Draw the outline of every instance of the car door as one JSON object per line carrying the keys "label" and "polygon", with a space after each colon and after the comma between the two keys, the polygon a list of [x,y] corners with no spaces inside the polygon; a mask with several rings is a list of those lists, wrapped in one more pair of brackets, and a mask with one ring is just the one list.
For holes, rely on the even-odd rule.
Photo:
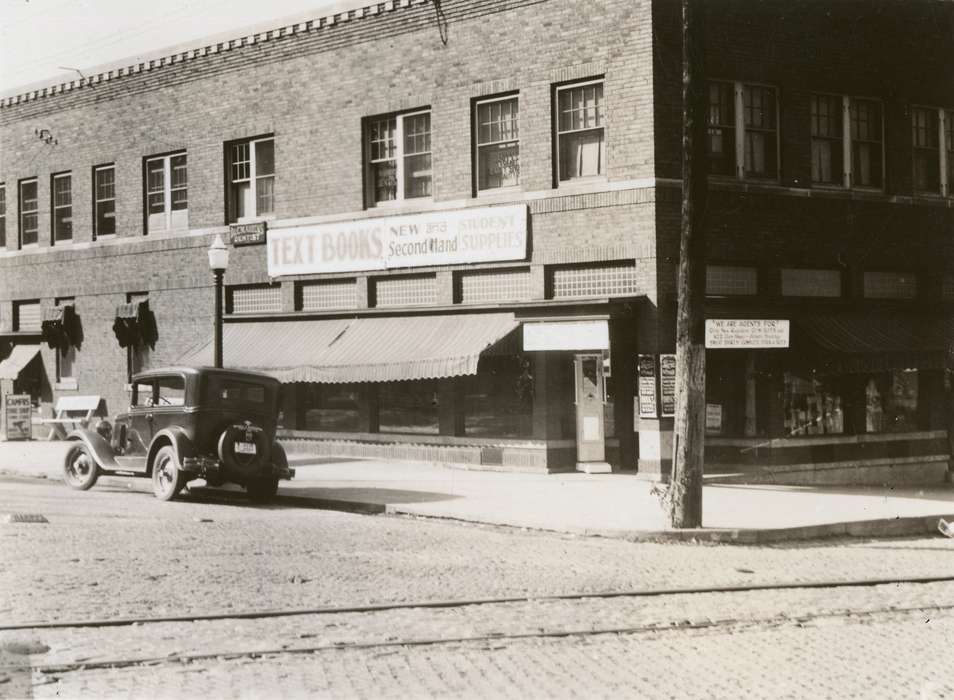
{"label": "car door", "polygon": [[145,472],[148,449],[153,435],[154,407],[157,392],[156,381],[150,378],[138,380],[133,386],[129,412],[117,421],[116,429],[121,432],[115,437],[122,448],[123,454],[116,456],[116,462],[124,469],[137,472]]}

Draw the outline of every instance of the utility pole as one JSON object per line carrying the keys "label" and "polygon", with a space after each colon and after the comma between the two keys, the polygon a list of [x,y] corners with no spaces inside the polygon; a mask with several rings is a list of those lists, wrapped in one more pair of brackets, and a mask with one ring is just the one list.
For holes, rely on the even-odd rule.
{"label": "utility pole", "polygon": [[705,331],[704,327],[705,243],[703,221],[706,209],[707,181],[706,121],[707,93],[704,72],[704,0],[682,0],[683,47],[682,52],[683,74],[682,86],[683,108],[681,233],[677,288],[676,347],[676,407],[672,472],[668,496],[671,526],[677,528],[693,528],[702,526],[702,485],[705,427]]}

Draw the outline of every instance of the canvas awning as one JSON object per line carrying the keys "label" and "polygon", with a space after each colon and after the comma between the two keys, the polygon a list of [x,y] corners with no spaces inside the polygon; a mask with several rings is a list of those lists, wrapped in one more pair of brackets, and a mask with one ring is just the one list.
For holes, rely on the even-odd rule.
{"label": "canvas awning", "polygon": [[41,345],[18,345],[13,347],[11,354],[4,360],[0,364],[0,379],[16,380],[24,368],[41,352]]}
{"label": "canvas awning", "polygon": [[[286,382],[347,383],[354,382],[383,382],[447,377],[476,374],[480,354],[519,326],[512,313],[477,314],[237,323],[227,324],[223,330],[223,362],[224,366],[261,371]],[[212,346],[211,342],[182,358],[181,363],[191,365],[207,365],[212,363]]]}
{"label": "canvas awning", "polygon": [[954,337],[954,323],[948,317],[905,314],[867,314],[843,312],[810,315],[797,319],[796,327],[813,348],[800,348],[814,358],[813,364],[823,364],[827,370],[847,373],[876,371],[914,367],[925,369],[940,367]]}

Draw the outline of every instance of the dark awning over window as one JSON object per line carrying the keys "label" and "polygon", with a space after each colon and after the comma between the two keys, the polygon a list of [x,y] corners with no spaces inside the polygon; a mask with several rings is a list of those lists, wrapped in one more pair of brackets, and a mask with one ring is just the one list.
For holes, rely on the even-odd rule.
{"label": "dark awning over window", "polygon": [[130,302],[132,303],[121,304],[116,307],[116,318],[121,319],[137,320],[139,313],[140,302]]}
{"label": "dark awning over window", "polygon": [[927,369],[943,367],[944,357],[954,339],[954,323],[948,316],[929,316],[908,314],[842,313],[815,314],[796,319],[795,324],[798,331],[803,337],[796,347],[816,367],[834,372],[852,373],[912,367]]}
{"label": "dark awning over window", "polygon": [[13,347],[11,354],[4,360],[0,364],[0,379],[5,379],[16,380],[22,371],[41,351],[41,345],[18,345]]}
{"label": "dark awning over window", "polygon": [[48,306],[43,308],[42,313],[42,323],[62,323],[64,316],[65,305],[59,306]]}
{"label": "dark awning over window", "polygon": [[[225,326],[223,334],[224,366],[263,371],[285,382],[308,382],[333,383],[397,381],[476,374],[479,354],[519,326],[512,313],[479,314],[244,323],[232,323]],[[212,363],[211,341],[182,359],[182,364],[207,365]]]}
{"label": "dark awning over window", "polygon": [[158,331],[154,314],[150,311],[148,299],[117,305],[113,329],[120,347],[147,345],[154,348],[158,335]]}

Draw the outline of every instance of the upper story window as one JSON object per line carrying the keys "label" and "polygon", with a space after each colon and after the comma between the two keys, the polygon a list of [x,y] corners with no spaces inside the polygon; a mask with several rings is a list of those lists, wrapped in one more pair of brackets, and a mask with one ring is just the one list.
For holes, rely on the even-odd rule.
{"label": "upper story window", "polygon": [[29,180],[21,181],[19,188],[20,234],[20,247],[38,244],[38,180],[34,178]]}
{"label": "upper story window", "polygon": [[921,193],[944,194],[950,195],[954,189],[954,136],[951,129],[954,118],[954,112],[931,107],[913,107],[911,111],[912,119],[913,171],[915,191]]}
{"label": "upper story window", "polygon": [[720,81],[709,82],[708,112],[707,116],[708,132],[708,148],[711,174],[756,179],[778,179],[778,114],[776,89],[769,86]]}
{"label": "upper story window", "polygon": [[171,155],[149,158],[145,162],[145,190],[148,233],[188,229],[188,195],[187,160],[185,152]]}
{"label": "upper story window", "polygon": [[601,80],[563,86],[556,88],[557,122],[557,158],[559,182],[588,177],[606,176],[606,122],[604,100],[604,84]]}
{"label": "upper story window", "polygon": [[476,105],[475,118],[477,187],[479,191],[519,185],[519,123],[518,100],[516,96],[502,98],[478,101]]}
{"label": "upper story window", "polygon": [[235,142],[227,145],[228,167],[228,219],[229,223],[265,218],[274,215],[275,183],[275,168],[274,139],[270,137]]}
{"label": "upper story window", "polygon": [[881,188],[883,184],[883,128],[881,103],[875,100],[834,95],[815,94],[811,96],[811,134],[812,184],[867,188]]}
{"label": "upper story window", "polygon": [[431,118],[430,111],[417,112],[370,118],[366,122],[366,151],[368,159],[366,166],[367,206],[374,206],[384,202],[426,197],[430,197],[432,193]]}
{"label": "upper story window", "polygon": [[844,181],[843,153],[844,147],[843,114],[842,97],[827,95],[811,95],[812,182],[820,184],[842,185]]}
{"label": "upper story window", "polygon": [[944,121],[944,127],[943,131],[944,135],[945,145],[942,153],[945,167],[942,170],[946,178],[945,185],[945,193],[950,196],[954,195],[954,110],[949,110],[942,113]]}
{"label": "upper story window", "polygon": [[53,244],[64,241],[72,241],[72,180],[70,172],[52,176],[52,202],[53,224]]}
{"label": "upper story window", "polygon": [[94,237],[110,236],[116,234],[115,215],[115,169],[113,165],[94,167],[93,182],[94,214]]}
{"label": "upper story window", "polygon": [[0,248],[6,248],[6,189],[4,183],[0,183]]}
{"label": "upper story window", "polygon": [[849,109],[851,129],[849,136],[851,157],[848,175],[849,186],[879,188],[883,187],[883,140],[882,107],[880,102],[868,99],[849,98]]}

